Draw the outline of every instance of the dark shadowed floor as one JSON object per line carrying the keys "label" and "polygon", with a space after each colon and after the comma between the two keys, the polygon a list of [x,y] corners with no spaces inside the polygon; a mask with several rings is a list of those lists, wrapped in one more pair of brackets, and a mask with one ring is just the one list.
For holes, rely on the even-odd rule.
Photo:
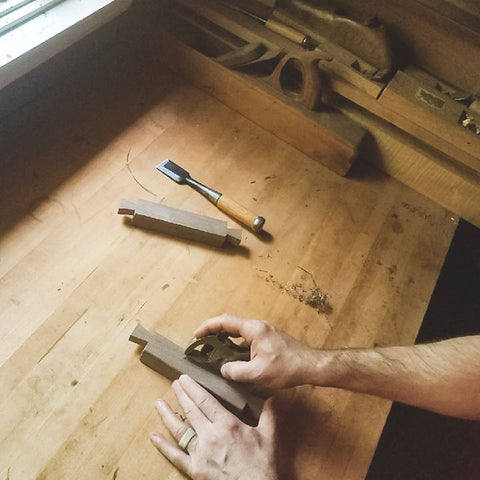
{"label": "dark shadowed floor", "polygon": [[[415,480],[419,479],[452,480],[480,480],[480,423],[450,418],[403,405],[394,403],[366,480]],[[459,225],[433,295],[417,340],[420,343],[457,336],[476,334],[480,333],[480,230],[463,221]]]}

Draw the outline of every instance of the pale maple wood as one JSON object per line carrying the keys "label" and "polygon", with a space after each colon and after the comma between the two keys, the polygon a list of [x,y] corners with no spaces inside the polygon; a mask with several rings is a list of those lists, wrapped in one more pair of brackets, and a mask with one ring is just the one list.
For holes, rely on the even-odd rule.
{"label": "pale maple wood", "polygon": [[242,231],[237,229],[228,228],[227,222],[223,220],[206,216],[156,203],[143,200],[139,200],[135,203],[127,200],[121,200],[118,212],[120,214],[132,215],[132,224],[137,227],[144,228],[186,239],[205,243],[213,246],[220,247],[226,244],[237,245],[241,243],[242,235]]}
{"label": "pale maple wood", "polygon": [[256,123],[271,132],[325,166],[340,175],[346,175],[356,160],[359,148],[366,135],[366,130],[357,123],[344,116],[340,111],[329,108],[325,111],[311,111],[296,101],[273,88],[265,81],[252,78],[240,73],[231,71],[192,49],[165,32],[160,32],[157,39],[161,43],[165,61],[181,76],[188,78],[192,83],[208,91],[218,99]]}
{"label": "pale maple wood", "polygon": [[[228,196],[223,193],[218,200],[216,204],[217,207],[231,217],[235,219],[255,231],[257,230],[256,224],[259,217],[251,211],[246,208]],[[265,222],[261,219],[261,224],[258,229],[261,230]]]}
{"label": "pale maple wood", "polygon": [[[480,69],[480,33],[478,23],[478,15],[464,14],[464,20],[468,18],[467,23],[455,15],[449,14],[444,7],[445,1],[421,0],[391,0],[387,1],[369,0],[364,0],[361,5],[362,12],[372,15],[377,15],[394,39],[394,48],[400,61],[415,65],[427,71],[431,74],[445,81],[462,88],[471,93],[477,93],[480,89],[480,77],[478,73]],[[357,0],[339,0],[340,4],[353,9],[359,9],[359,4]]]}
{"label": "pale maple wood", "polygon": [[[463,105],[439,91],[428,83],[420,80],[399,70],[379,98],[380,108],[392,112],[390,118],[399,117],[399,125],[418,138],[425,139],[434,147],[439,146],[444,153],[453,152],[453,158],[457,158],[480,174],[480,135],[476,135],[461,125],[463,113],[468,113],[473,117],[477,116]],[[427,134],[423,135],[424,130]]]}
{"label": "pale maple wood", "polygon": [[[279,136],[337,173],[346,174],[350,168],[345,160],[347,155],[357,155],[362,142],[372,138],[368,135],[360,140],[354,152],[347,153],[345,138],[335,143],[332,131],[342,132],[346,137],[355,134],[344,120],[348,118],[355,121],[354,126],[363,125],[379,148],[372,153],[366,150],[367,159],[389,174],[436,201],[476,225],[480,226],[480,205],[477,200],[480,195],[480,182],[477,146],[480,141],[472,132],[466,131],[451,120],[446,127],[426,110],[422,119],[417,120],[413,108],[414,97],[399,97],[400,105],[388,101],[391,92],[383,93],[377,89],[379,100],[374,96],[375,92],[368,87],[369,80],[359,81],[360,76],[341,76],[337,68],[328,67],[328,62],[318,62],[319,67],[325,74],[332,74],[331,85],[334,90],[362,107],[365,112],[338,96],[334,103],[339,111],[325,112],[319,117],[317,112],[304,112],[301,105],[287,95],[276,98],[259,97],[260,92],[267,92],[265,83],[247,75],[241,75],[231,72],[169,35],[158,37],[159,42],[157,48],[165,48],[169,62],[194,84],[206,90],[228,105],[269,129],[275,131]],[[226,17],[213,13],[204,6],[200,10],[214,20],[223,24]],[[419,87],[418,75],[408,74],[408,83]],[[453,104],[456,113],[460,114],[462,106]],[[392,123],[409,134],[390,127]],[[314,124],[304,123],[305,118],[309,118]],[[274,71],[273,78],[278,85],[276,77],[279,73]],[[285,105],[277,110],[280,101]],[[405,76],[399,71],[396,76]]]}
{"label": "pale maple wood", "polygon": [[[121,479],[184,478],[148,441],[148,432],[158,429],[166,433],[153,406],[156,398],[163,397],[179,410],[169,381],[142,364],[129,337],[137,322],[180,345],[187,345],[201,320],[227,311],[253,318],[265,318],[311,346],[330,348],[413,343],[454,232],[457,220],[447,209],[362,162],[350,178],[341,177],[167,69],[161,50],[149,49],[158,30],[155,18],[147,10],[141,24],[135,15],[122,40],[36,100],[8,117],[0,126],[2,153],[0,160],[0,302],[0,334],[3,342],[0,351],[0,478],[74,479]],[[286,478],[357,479],[365,477],[390,406],[388,401],[338,390],[304,387],[280,393],[274,404],[279,420],[278,441]],[[209,178],[222,191],[235,191],[237,200],[251,209],[261,208],[268,220],[268,236],[247,235],[243,256],[127,227],[116,214],[120,198],[145,198],[214,217],[219,211],[190,189],[183,189],[159,176],[154,166],[169,155],[186,167],[209,172]],[[317,288],[326,293],[332,311],[320,313],[301,301],[297,292]],[[399,147],[385,143],[382,155],[390,158]],[[132,45],[126,34],[138,37]]]}
{"label": "pale maple wood", "polygon": [[[433,157],[436,151],[443,155],[448,156],[453,164],[457,164],[460,168],[465,166],[473,171],[469,174],[474,180],[480,170],[480,164],[477,150],[480,139],[470,132],[464,131],[458,122],[464,109],[459,103],[458,106],[453,105],[458,115],[455,119],[450,118],[447,124],[443,122],[441,117],[437,117],[433,112],[424,111],[417,116],[415,110],[415,92],[412,96],[397,95],[389,89],[390,85],[382,92],[378,92],[378,98],[367,93],[360,83],[347,81],[330,68],[325,71],[325,63],[319,62],[318,66],[328,74],[334,91],[368,111],[367,115],[371,113],[403,130],[413,137],[430,146]],[[421,90],[421,83],[415,81],[415,76],[410,75],[407,82],[416,87],[415,91]]]}

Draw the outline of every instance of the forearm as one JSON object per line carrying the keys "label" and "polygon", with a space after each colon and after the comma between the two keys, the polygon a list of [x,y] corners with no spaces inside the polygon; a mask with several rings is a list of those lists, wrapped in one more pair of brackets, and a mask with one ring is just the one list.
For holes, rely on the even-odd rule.
{"label": "forearm", "polygon": [[471,336],[452,339],[432,344],[401,347],[389,347],[369,349],[319,350],[311,352],[311,363],[306,370],[301,382],[346,389],[357,392],[371,394],[449,415],[480,420],[480,336]]}

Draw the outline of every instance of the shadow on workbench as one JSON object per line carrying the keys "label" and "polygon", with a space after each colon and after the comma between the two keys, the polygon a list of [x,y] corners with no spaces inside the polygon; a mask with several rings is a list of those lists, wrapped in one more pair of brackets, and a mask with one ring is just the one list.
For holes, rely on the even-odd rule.
{"label": "shadow on workbench", "polygon": [[[394,403],[383,432],[366,480],[415,480],[419,479],[452,480],[472,480],[480,479],[480,422],[468,421],[446,417],[403,405]],[[480,230],[461,220],[455,235],[430,303],[417,339],[417,344],[457,336],[476,334],[480,333]]]}

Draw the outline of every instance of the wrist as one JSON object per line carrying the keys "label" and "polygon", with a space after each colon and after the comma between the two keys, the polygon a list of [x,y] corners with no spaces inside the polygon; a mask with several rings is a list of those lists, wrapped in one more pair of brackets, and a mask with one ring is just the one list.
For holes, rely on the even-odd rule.
{"label": "wrist", "polygon": [[319,350],[306,346],[304,346],[301,351],[295,353],[295,361],[290,362],[293,367],[291,384],[296,385],[322,385],[323,383],[322,379],[327,369],[327,365],[330,364],[330,356],[328,351]]}
{"label": "wrist", "polygon": [[346,361],[346,356],[349,352],[345,350],[323,350],[310,348],[308,352],[308,359],[305,363],[305,367],[303,377],[303,383],[312,385],[328,387],[342,387],[342,379],[348,375],[348,361]]}

